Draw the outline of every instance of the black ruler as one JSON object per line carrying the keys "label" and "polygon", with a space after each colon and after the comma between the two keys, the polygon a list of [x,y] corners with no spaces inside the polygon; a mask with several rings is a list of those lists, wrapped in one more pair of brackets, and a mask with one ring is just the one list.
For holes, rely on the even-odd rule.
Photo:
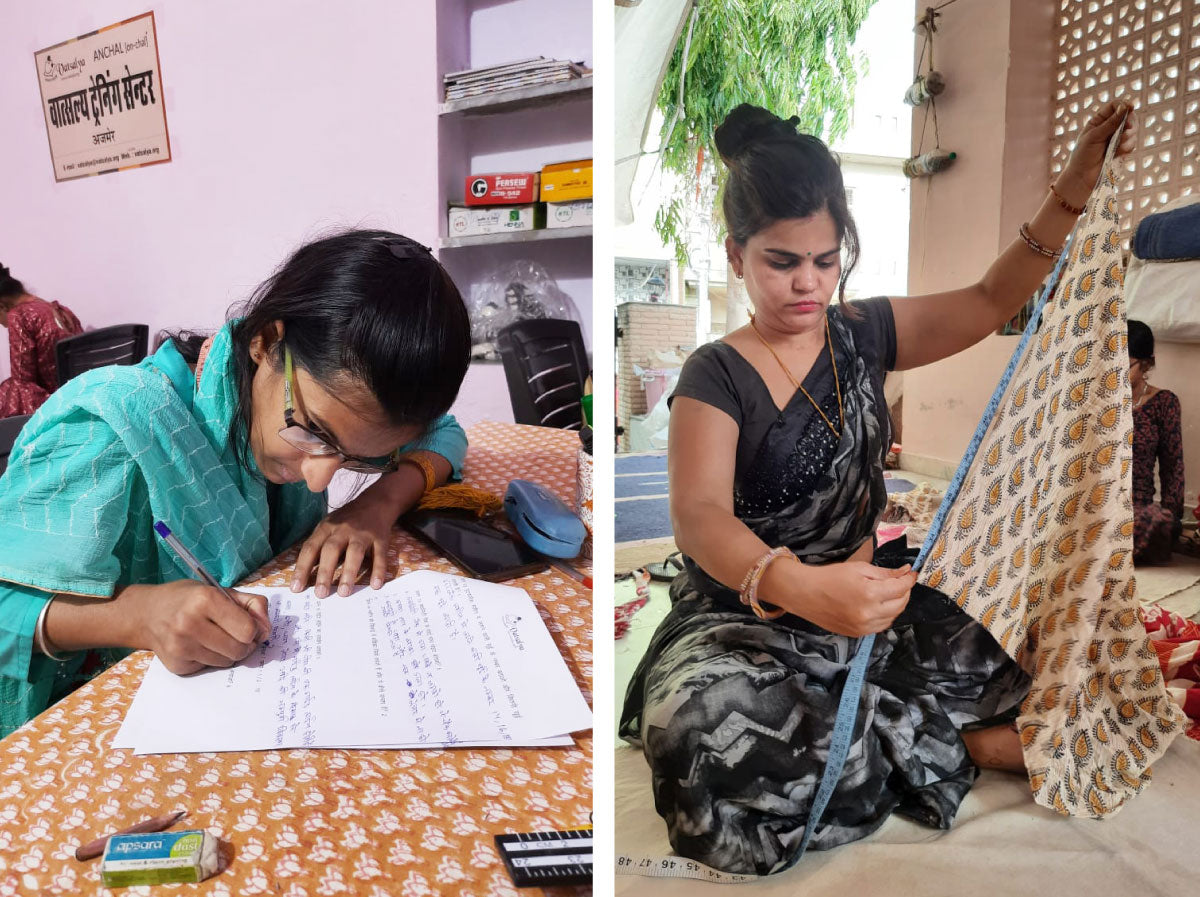
{"label": "black ruler", "polygon": [[562,885],[591,884],[593,869],[593,830],[589,827],[571,830],[495,835],[496,845],[516,887],[546,887]]}

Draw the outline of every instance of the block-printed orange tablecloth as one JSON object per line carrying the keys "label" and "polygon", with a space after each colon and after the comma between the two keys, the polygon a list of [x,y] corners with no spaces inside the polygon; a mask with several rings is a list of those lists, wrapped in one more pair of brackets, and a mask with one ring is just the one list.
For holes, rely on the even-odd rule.
{"label": "block-printed orange tablecloth", "polygon": [[[304,750],[140,756],[110,747],[152,655],[138,651],[0,742],[0,895],[180,893],[298,897],[332,895],[519,895],[493,845],[496,833],[574,828],[590,824],[592,797],[592,734],[576,736],[574,747],[533,749],[379,750]],[[190,814],[177,828],[205,828],[233,845],[231,867],[204,883],[106,890],[99,883],[99,860],[79,863],[72,856],[77,845],[150,816],[179,810]],[[545,485],[573,505],[579,439],[573,432],[486,422],[471,429],[465,481],[502,495],[510,478],[527,478]],[[592,677],[591,592],[554,569],[512,582],[529,593],[589,703]],[[423,569],[458,572],[412,536],[396,530],[388,557],[393,576]],[[293,548],[253,575],[249,580],[278,586],[288,582],[297,552]]]}

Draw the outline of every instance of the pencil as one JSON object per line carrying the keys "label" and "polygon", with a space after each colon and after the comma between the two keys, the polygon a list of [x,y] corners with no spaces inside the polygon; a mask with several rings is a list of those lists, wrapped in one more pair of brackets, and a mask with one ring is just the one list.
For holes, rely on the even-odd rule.
{"label": "pencil", "polygon": [[89,860],[102,854],[109,839],[115,835],[161,832],[171,827],[186,815],[186,811],[178,811],[171,814],[149,818],[129,827],[108,834],[78,847],[75,852],[75,858],[79,861]]}
{"label": "pencil", "polygon": [[585,588],[593,589],[593,579],[585,574],[566,563],[543,554],[543,558],[556,568],[570,577],[583,584]]}

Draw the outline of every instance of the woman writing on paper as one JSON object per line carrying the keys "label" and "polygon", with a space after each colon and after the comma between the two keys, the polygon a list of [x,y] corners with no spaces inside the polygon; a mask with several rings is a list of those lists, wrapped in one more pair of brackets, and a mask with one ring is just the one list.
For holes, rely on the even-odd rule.
{"label": "woman writing on paper", "polygon": [[[849,757],[812,845],[823,849],[864,837],[896,810],[934,826],[947,827],[980,766],[1021,769],[1019,736],[1007,724],[1028,689],[1028,678],[984,629],[937,592],[918,586],[903,554],[876,553],[873,535],[886,501],[882,465],[891,441],[883,374],[936,362],[975,344],[1013,316],[1044,279],[1100,173],[1107,144],[1126,111],[1107,105],[1090,119],[1068,164],[1027,226],[977,283],[941,294],[835,304],[856,261],[858,246],[838,164],[824,144],[761,108],[743,105],[732,111],[715,136],[729,175],[723,198],[729,259],[755,310],[750,324],[696,351],[686,364],[673,397],[668,455],[672,521],[686,567],[672,585],[673,607],[655,634],[627,692],[620,734],[642,746],[651,767],[655,801],[677,853],[730,872],[766,874],[786,867],[795,855],[829,751],[837,703],[856,637],[881,632],[874,643]],[[1135,129],[1127,127],[1120,149],[1132,149]]]}
{"label": "woman writing on paper", "polygon": [[[386,549],[391,526],[430,487],[456,475],[465,455],[466,437],[448,412],[469,364],[470,326],[458,289],[427,249],[407,238],[382,231],[352,231],[302,246],[256,292],[240,313],[209,339],[173,337],[139,366],[99,368],[74,379],[55,394],[21,432],[0,491],[0,735],[21,724],[127,649],[152,649],[175,674],[234,664],[248,655],[269,626],[263,597],[235,592],[241,608],[221,591],[188,578],[187,568],[154,533],[154,520],[162,520],[218,581],[229,587],[302,538],[294,590],[304,588],[315,565],[318,596],[329,594],[339,561],[343,568],[338,590],[346,595],[371,553],[371,584],[381,588],[386,574]],[[326,518],[325,491],[337,469],[382,472],[380,479],[345,507]]]}
{"label": "woman writing on paper", "polygon": [[0,265],[0,326],[7,328],[10,348],[10,377],[0,383],[0,418],[33,414],[59,385],[57,370],[56,345],[59,340],[80,333],[83,329],[73,312],[56,301],[48,302],[28,293],[20,281],[12,277],[7,267]]}

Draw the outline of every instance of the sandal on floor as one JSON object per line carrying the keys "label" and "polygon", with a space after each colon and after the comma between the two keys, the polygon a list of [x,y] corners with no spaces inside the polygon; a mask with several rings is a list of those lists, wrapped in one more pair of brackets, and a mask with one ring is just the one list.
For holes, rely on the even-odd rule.
{"label": "sandal on floor", "polygon": [[661,563],[650,563],[647,568],[652,579],[656,581],[672,582],[679,573],[683,572],[682,558],[681,552],[677,551],[672,553]]}

